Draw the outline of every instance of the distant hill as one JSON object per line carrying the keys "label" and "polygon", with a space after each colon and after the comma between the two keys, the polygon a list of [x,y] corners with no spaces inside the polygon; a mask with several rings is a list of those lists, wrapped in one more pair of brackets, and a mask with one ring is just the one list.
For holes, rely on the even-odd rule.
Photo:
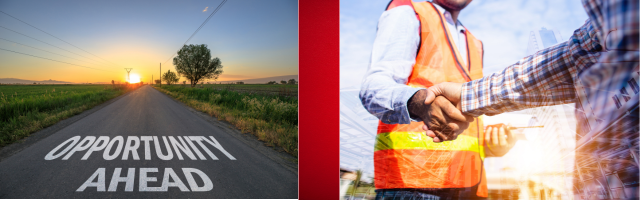
{"label": "distant hill", "polygon": [[216,83],[233,83],[241,81],[245,83],[246,84],[266,84],[266,83],[271,81],[275,81],[279,84],[281,80],[283,80],[287,81],[290,79],[294,79],[299,82],[298,75],[286,75],[284,76],[279,76],[263,78],[253,79],[236,80],[226,81],[216,81]]}
{"label": "distant hill", "polygon": [[22,84],[32,84],[35,82],[41,84],[74,84],[71,82],[60,81],[52,80],[45,80],[41,81],[29,80],[20,79],[12,78],[0,78],[0,83],[5,84],[17,84],[15,83]]}

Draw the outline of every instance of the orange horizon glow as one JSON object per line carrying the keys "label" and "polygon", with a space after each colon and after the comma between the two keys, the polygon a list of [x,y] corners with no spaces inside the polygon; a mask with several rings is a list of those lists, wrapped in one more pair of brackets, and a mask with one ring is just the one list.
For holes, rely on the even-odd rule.
{"label": "orange horizon glow", "polygon": [[138,83],[142,80],[140,80],[140,76],[138,74],[132,73],[129,78],[130,78],[129,83]]}

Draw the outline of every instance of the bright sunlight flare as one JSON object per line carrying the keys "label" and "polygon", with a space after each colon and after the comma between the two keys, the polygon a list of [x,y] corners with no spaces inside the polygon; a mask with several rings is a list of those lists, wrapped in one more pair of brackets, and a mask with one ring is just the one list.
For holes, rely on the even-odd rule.
{"label": "bright sunlight flare", "polygon": [[131,74],[130,77],[130,83],[139,83],[140,81],[140,76],[136,74]]}

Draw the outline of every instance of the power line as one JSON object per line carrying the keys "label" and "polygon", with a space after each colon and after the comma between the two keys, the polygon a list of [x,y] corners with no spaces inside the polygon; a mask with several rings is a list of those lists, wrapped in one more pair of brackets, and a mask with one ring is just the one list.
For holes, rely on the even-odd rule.
{"label": "power line", "polygon": [[117,65],[117,64],[111,62],[100,57],[89,52],[74,45],[53,35],[32,25],[19,19],[0,10],[3,14],[7,15],[17,20],[34,28],[42,32],[55,38],[68,44],[85,52],[99,58],[112,64]]}
{"label": "power line", "polygon": [[75,53],[62,48],[55,45],[50,44],[46,42],[42,41],[27,35],[16,31],[5,27],[4,26],[0,26],[0,28],[3,28],[13,32],[24,36],[38,41],[49,45],[65,51],[82,57],[91,60],[96,61],[92,59],[91,59]]}
{"label": "power line", "polygon": [[11,52],[24,55],[30,56],[34,57],[48,60],[62,63],[77,66],[91,69],[105,71],[110,72],[114,72],[112,71],[111,71],[100,69],[84,66],[70,63],[62,61],[60,61],[52,59],[42,57],[28,54],[14,51],[1,48],[0,49],[1,50],[7,51]]}
{"label": "power line", "polygon": [[[7,39],[1,38],[0,39],[1,40],[3,40],[14,43],[24,46],[28,47],[42,51],[47,52],[53,54],[54,54],[65,57],[76,60],[83,62],[88,62],[86,61],[85,61],[70,57],[60,54],[52,52],[38,48],[27,45],[13,41]],[[95,64],[93,63],[92,63],[90,64]]]}
{"label": "power line", "polygon": [[[201,25],[189,38],[181,47],[183,46],[195,36],[199,31],[210,19],[222,6],[228,0],[224,0],[212,13]],[[175,56],[178,53],[176,52],[163,63],[165,63]]]}

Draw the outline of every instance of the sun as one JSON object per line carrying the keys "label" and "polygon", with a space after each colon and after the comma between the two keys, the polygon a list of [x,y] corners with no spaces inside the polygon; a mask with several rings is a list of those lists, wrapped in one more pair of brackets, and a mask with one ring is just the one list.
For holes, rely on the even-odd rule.
{"label": "sun", "polygon": [[140,81],[140,76],[136,74],[131,74],[130,77],[130,83],[139,83]]}

